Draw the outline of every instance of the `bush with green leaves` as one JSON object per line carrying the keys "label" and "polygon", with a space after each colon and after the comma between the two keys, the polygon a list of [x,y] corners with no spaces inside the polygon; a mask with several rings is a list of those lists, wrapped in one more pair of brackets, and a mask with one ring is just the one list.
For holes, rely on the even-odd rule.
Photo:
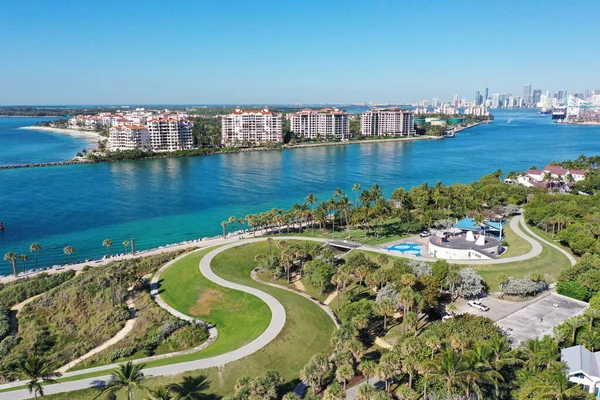
{"label": "bush with green leaves", "polygon": [[18,336],[10,335],[11,336],[6,336],[0,343],[0,357],[4,357],[10,350],[13,347],[19,343],[20,339]]}
{"label": "bush with green leaves", "polygon": [[522,297],[535,295],[543,291],[548,289],[548,284],[543,280],[533,280],[528,276],[521,279],[511,278],[510,277],[507,283],[503,287],[503,292],[509,295]]}
{"label": "bush with green leaves", "polygon": [[565,296],[584,301],[588,299],[589,293],[586,287],[583,286],[577,282],[571,281],[559,281],[557,284],[557,293]]}
{"label": "bush with green leaves", "polygon": [[471,267],[466,267],[459,270],[460,282],[457,288],[457,292],[461,297],[468,298],[472,298],[482,295],[486,289],[486,285],[482,277]]}
{"label": "bush with green leaves", "polygon": [[408,264],[408,265],[412,270],[414,274],[418,277],[427,276],[432,275],[432,266],[429,264],[425,262],[418,260],[411,260]]}
{"label": "bush with green leaves", "polygon": [[6,307],[1,304],[0,305],[0,341],[4,339],[10,332],[10,318],[9,316],[10,310]]}
{"label": "bush with green leaves", "polygon": [[55,274],[40,273],[36,277],[19,279],[0,286],[0,304],[10,307],[36,295],[40,294],[60,285],[75,276],[75,271],[69,270],[61,273]]}

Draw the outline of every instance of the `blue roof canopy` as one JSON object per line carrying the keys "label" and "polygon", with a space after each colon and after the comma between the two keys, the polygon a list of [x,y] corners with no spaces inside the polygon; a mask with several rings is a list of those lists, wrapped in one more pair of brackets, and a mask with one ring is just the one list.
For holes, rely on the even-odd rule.
{"label": "blue roof canopy", "polygon": [[458,221],[455,225],[456,228],[464,230],[471,230],[478,231],[481,229],[479,225],[473,218],[468,218],[468,217]]}
{"label": "blue roof canopy", "polygon": [[502,226],[503,226],[508,222],[506,221],[499,222],[489,221],[485,221],[485,224],[489,227],[493,229],[493,230],[500,231],[501,227]]}

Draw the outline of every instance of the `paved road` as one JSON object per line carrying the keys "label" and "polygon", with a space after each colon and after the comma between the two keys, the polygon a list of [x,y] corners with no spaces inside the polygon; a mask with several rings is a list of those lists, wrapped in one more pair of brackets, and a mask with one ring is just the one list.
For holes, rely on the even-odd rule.
{"label": "paved road", "polygon": [[[286,317],[283,305],[272,296],[257,289],[230,282],[218,276],[211,270],[210,265],[213,258],[222,252],[237,246],[260,241],[266,238],[258,238],[232,243],[214,250],[207,254],[200,262],[200,270],[206,278],[222,286],[252,294],[258,297],[268,305],[272,314],[271,322],[267,328],[258,338],[246,345],[233,351],[217,356],[204,359],[145,369],[145,374],[151,376],[172,375],[194,370],[203,369],[220,366],[243,358],[259,350],[276,338],[285,325]],[[67,392],[94,387],[103,386],[110,378],[110,374],[93,378],[87,378],[75,381],[59,383],[45,386],[44,390],[46,394],[51,394]],[[9,392],[0,393],[0,399],[13,400],[32,397],[26,389],[21,389]],[[24,383],[14,383],[7,385],[1,385],[0,389],[22,385]],[[294,237],[281,237],[281,239],[298,239]]]}
{"label": "paved road", "polygon": [[558,250],[566,256],[569,260],[572,266],[576,264],[578,262],[577,261],[569,252],[557,245],[548,241],[548,240],[544,239],[535,233],[525,224],[523,220],[522,219],[522,224],[525,230],[531,235],[540,241],[541,241],[550,246]]}

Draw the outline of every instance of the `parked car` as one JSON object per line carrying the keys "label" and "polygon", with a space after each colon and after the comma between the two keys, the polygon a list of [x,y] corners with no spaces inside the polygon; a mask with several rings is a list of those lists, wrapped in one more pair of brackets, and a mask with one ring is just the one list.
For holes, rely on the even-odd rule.
{"label": "parked car", "polygon": [[428,231],[425,231],[421,232],[419,236],[422,238],[425,238],[430,236],[430,233]]}
{"label": "parked car", "polygon": [[489,307],[485,305],[479,301],[473,300],[469,301],[468,300],[468,305],[475,308],[485,312],[489,310]]}

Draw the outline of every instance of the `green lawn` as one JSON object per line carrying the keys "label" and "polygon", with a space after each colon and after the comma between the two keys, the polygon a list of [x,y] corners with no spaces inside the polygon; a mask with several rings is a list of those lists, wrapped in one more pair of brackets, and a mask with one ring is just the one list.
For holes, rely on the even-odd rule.
{"label": "green lawn", "polygon": [[515,234],[515,233],[507,222],[503,229],[507,243],[508,242],[507,251],[501,256],[505,258],[512,257],[522,255],[528,253],[532,248],[531,244],[521,237]]}
{"label": "green lawn", "polygon": [[[308,278],[305,276],[299,281],[304,285],[305,291],[303,292],[322,302],[326,300],[329,295],[336,288],[333,288],[327,292],[321,294],[319,289],[310,283]],[[281,277],[273,281],[273,275],[269,272],[260,272],[256,275],[262,280],[266,282],[278,284],[300,292],[300,290],[294,285],[294,281],[298,279],[296,276],[290,277],[290,283],[288,284],[285,277]]]}
{"label": "green lawn", "polygon": [[534,233],[553,244],[563,249],[569,253],[578,261],[579,261],[581,257],[576,255],[572,252],[570,248],[564,245],[557,240],[553,238],[551,232],[547,233],[543,230],[535,226],[528,225],[528,226]]}
{"label": "green lawn", "polygon": [[[257,288],[274,296],[283,304],[286,311],[286,323],[284,329],[276,339],[258,352],[241,360],[231,363],[220,369],[214,368],[189,372],[181,375],[161,377],[154,377],[145,384],[153,387],[179,381],[183,375],[206,376],[209,382],[208,392],[223,396],[230,396],[233,392],[233,387],[238,378],[244,375],[259,375],[269,368],[278,370],[283,376],[290,391],[298,382],[297,378],[300,370],[314,353],[330,353],[329,339],[335,327],[329,316],[312,302],[294,293],[255,282],[250,277],[250,273],[254,266],[254,255],[269,251],[266,242],[245,245],[227,251],[214,258],[212,265],[213,271],[225,279]],[[90,389],[69,393],[69,399],[93,399],[98,393]],[[51,399],[63,399],[65,394],[45,397]],[[126,399],[125,393],[121,392],[117,398]],[[143,398],[144,394],[137,392],[135,398]],[[206,349],[208,353],[216,344]],[[155,366],[156,362],[148,365]]]}
{"label": "green lawn", "polygon": [[219,335],[217,341],[205,350],[212,355],[220,354],[240,347],[250,342],[259,336],[267,327],[271,320],[271,312],[268,306],[256,296],[246,293],[222,287],[205,278],[200,272],[199,263],[202,258],[217,247],[213,247],[190,255],[180,260],[165,271],[161,276],[159,283],[159,291],[165,302],[182,313],[192,316],[213,324],[217,327]]}

